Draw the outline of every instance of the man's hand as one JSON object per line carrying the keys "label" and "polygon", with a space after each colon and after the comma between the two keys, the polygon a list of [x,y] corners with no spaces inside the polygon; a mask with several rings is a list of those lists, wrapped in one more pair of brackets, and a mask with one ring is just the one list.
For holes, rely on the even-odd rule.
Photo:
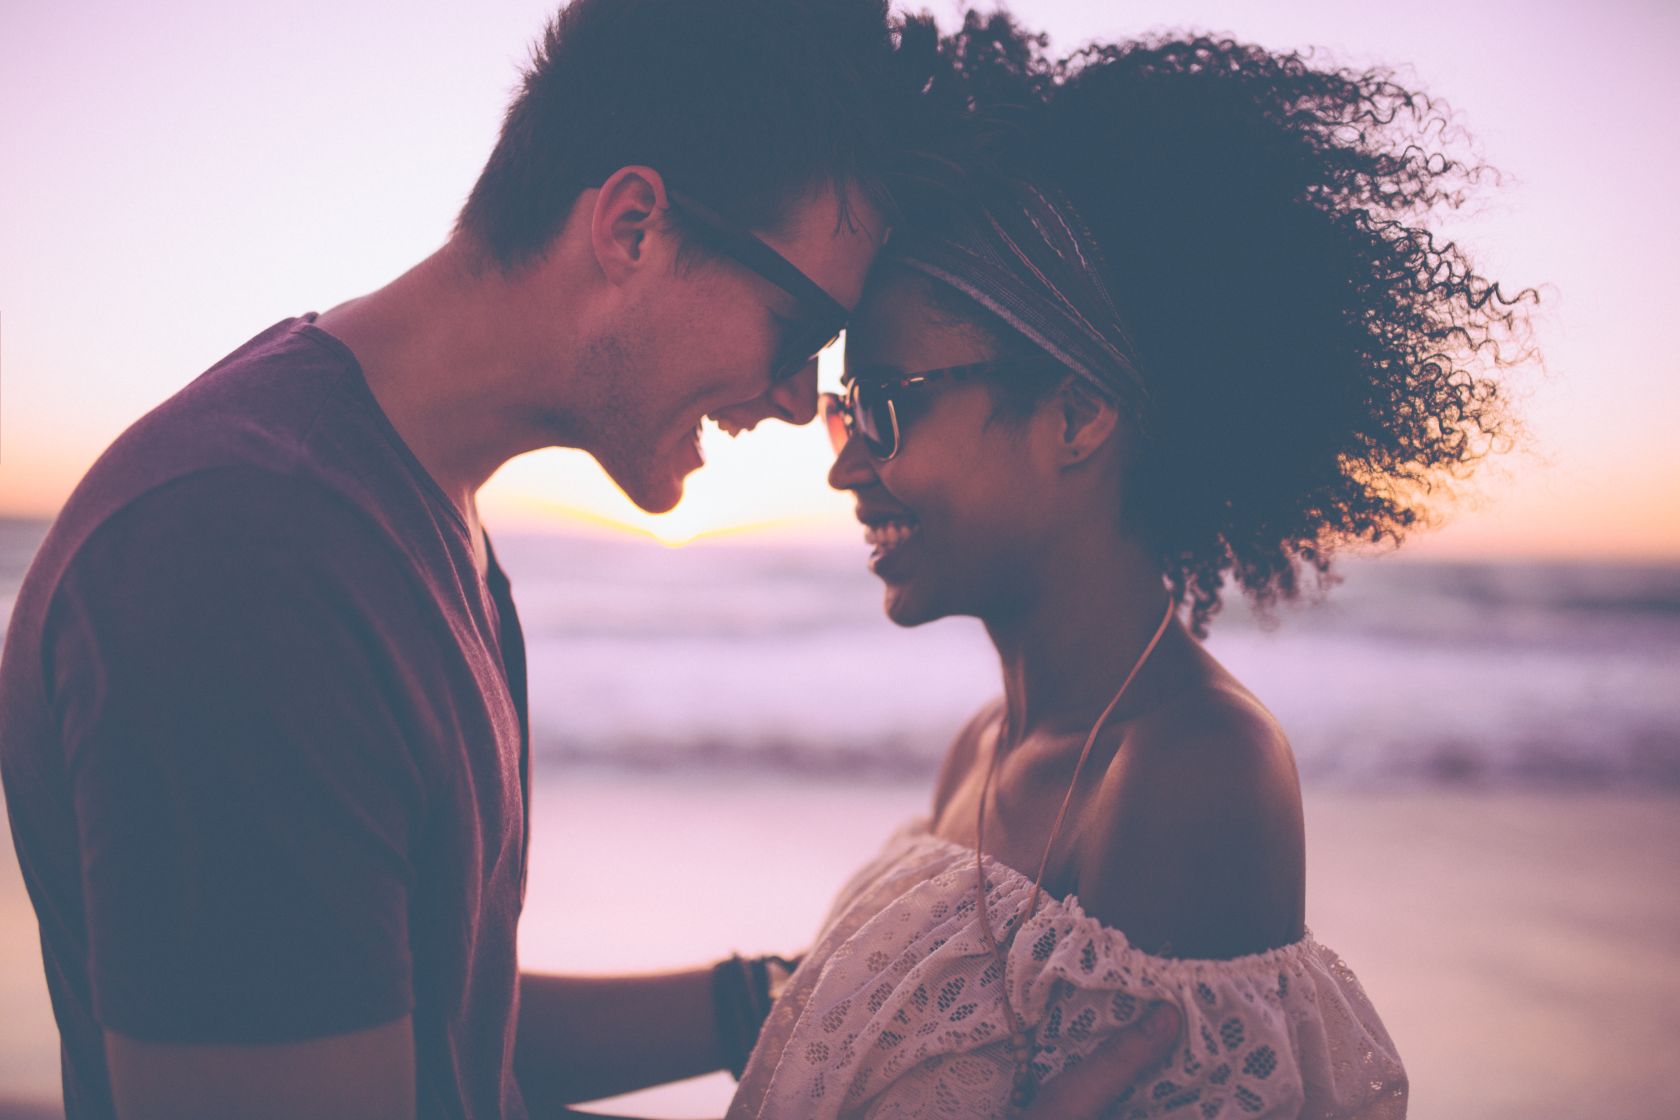
{"label": "man's hand", "polygon": [[1123,1093],[1171,1054],[1177,1043],[1181,1022],[1179,1012],[1171,1004],[1157,1004],[1141,1021],[1109,1041],[1074,1068],[1043,1084],[1025,1115],[1026,1120],[1094,1120],[1102,1116]]}

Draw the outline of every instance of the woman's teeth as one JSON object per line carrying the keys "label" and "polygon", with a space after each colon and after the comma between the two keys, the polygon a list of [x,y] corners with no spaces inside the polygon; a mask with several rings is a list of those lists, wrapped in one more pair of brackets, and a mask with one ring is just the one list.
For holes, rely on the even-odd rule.
{"label": "woman's teeth", "polygon": [[896,548],[918,531],[916,524],[900,521],[886,521],[867,525],[864,537],[867,544],[886,551]]}

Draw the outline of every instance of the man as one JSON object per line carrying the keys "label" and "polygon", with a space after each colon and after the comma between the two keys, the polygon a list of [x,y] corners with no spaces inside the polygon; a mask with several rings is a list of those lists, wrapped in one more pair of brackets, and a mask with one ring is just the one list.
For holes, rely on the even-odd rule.
{"label": "man", "polygon": [[[127,431],[90,471],[63,510],[21,589],[0,670],[0,756],[18,857],[41,923],[44,960],[60,1030],[68,1116],[514,1117],[557,1114],[566,1102],[720,1067],[710,971],[610,982],[519,975],[515,946],[527,851],[528,738],[522,641],[516,612],[473,503],[477,488],[509,457],[552,444],[584,448],[643,509],[671,509],[696,466],[701,418],[741,431],[770,416],[802,424],[815,412],[814,354],[840,330],[885,232],[889,32],[878,0],[577,0],[554,21],[450,240],[389,286],[323,314],[284,321],[251,340]],[[1155,1054],[1141,1044],[1109,1068],[1123,1083]]]}

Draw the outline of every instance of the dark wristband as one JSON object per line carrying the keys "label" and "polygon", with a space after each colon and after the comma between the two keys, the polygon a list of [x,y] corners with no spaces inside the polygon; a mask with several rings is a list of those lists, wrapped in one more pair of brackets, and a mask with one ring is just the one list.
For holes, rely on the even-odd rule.
{"label": "dark wristband", "polygon": [[743,958],[737,954],[716,964],[712,970],[712,994],[714,1017],[725,1067],[739,1081],[773,1003],[783,983],[797,966],[798,961],[775,956]]}

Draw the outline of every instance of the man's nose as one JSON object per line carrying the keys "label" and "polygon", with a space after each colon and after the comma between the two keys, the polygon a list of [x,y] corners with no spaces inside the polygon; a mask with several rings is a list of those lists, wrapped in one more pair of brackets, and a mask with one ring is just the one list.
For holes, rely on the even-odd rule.
{"label": "man's nose", "polygon": [[795,374],[775,384],[758,396],[720,410],[712,414],[721,426],[732,434],[753,429],[760,421],[773,418],[795,425],[808,424],[817,413],[816,363],[814,358],[808,365]]}
{"label": "man's nose", "polygon": [[768,393],[773,415],[793,425],[802,426],[812,421],[817,414],[818,402],[817,396],[818,362],[813,356],[798,373],[775,384]]}

